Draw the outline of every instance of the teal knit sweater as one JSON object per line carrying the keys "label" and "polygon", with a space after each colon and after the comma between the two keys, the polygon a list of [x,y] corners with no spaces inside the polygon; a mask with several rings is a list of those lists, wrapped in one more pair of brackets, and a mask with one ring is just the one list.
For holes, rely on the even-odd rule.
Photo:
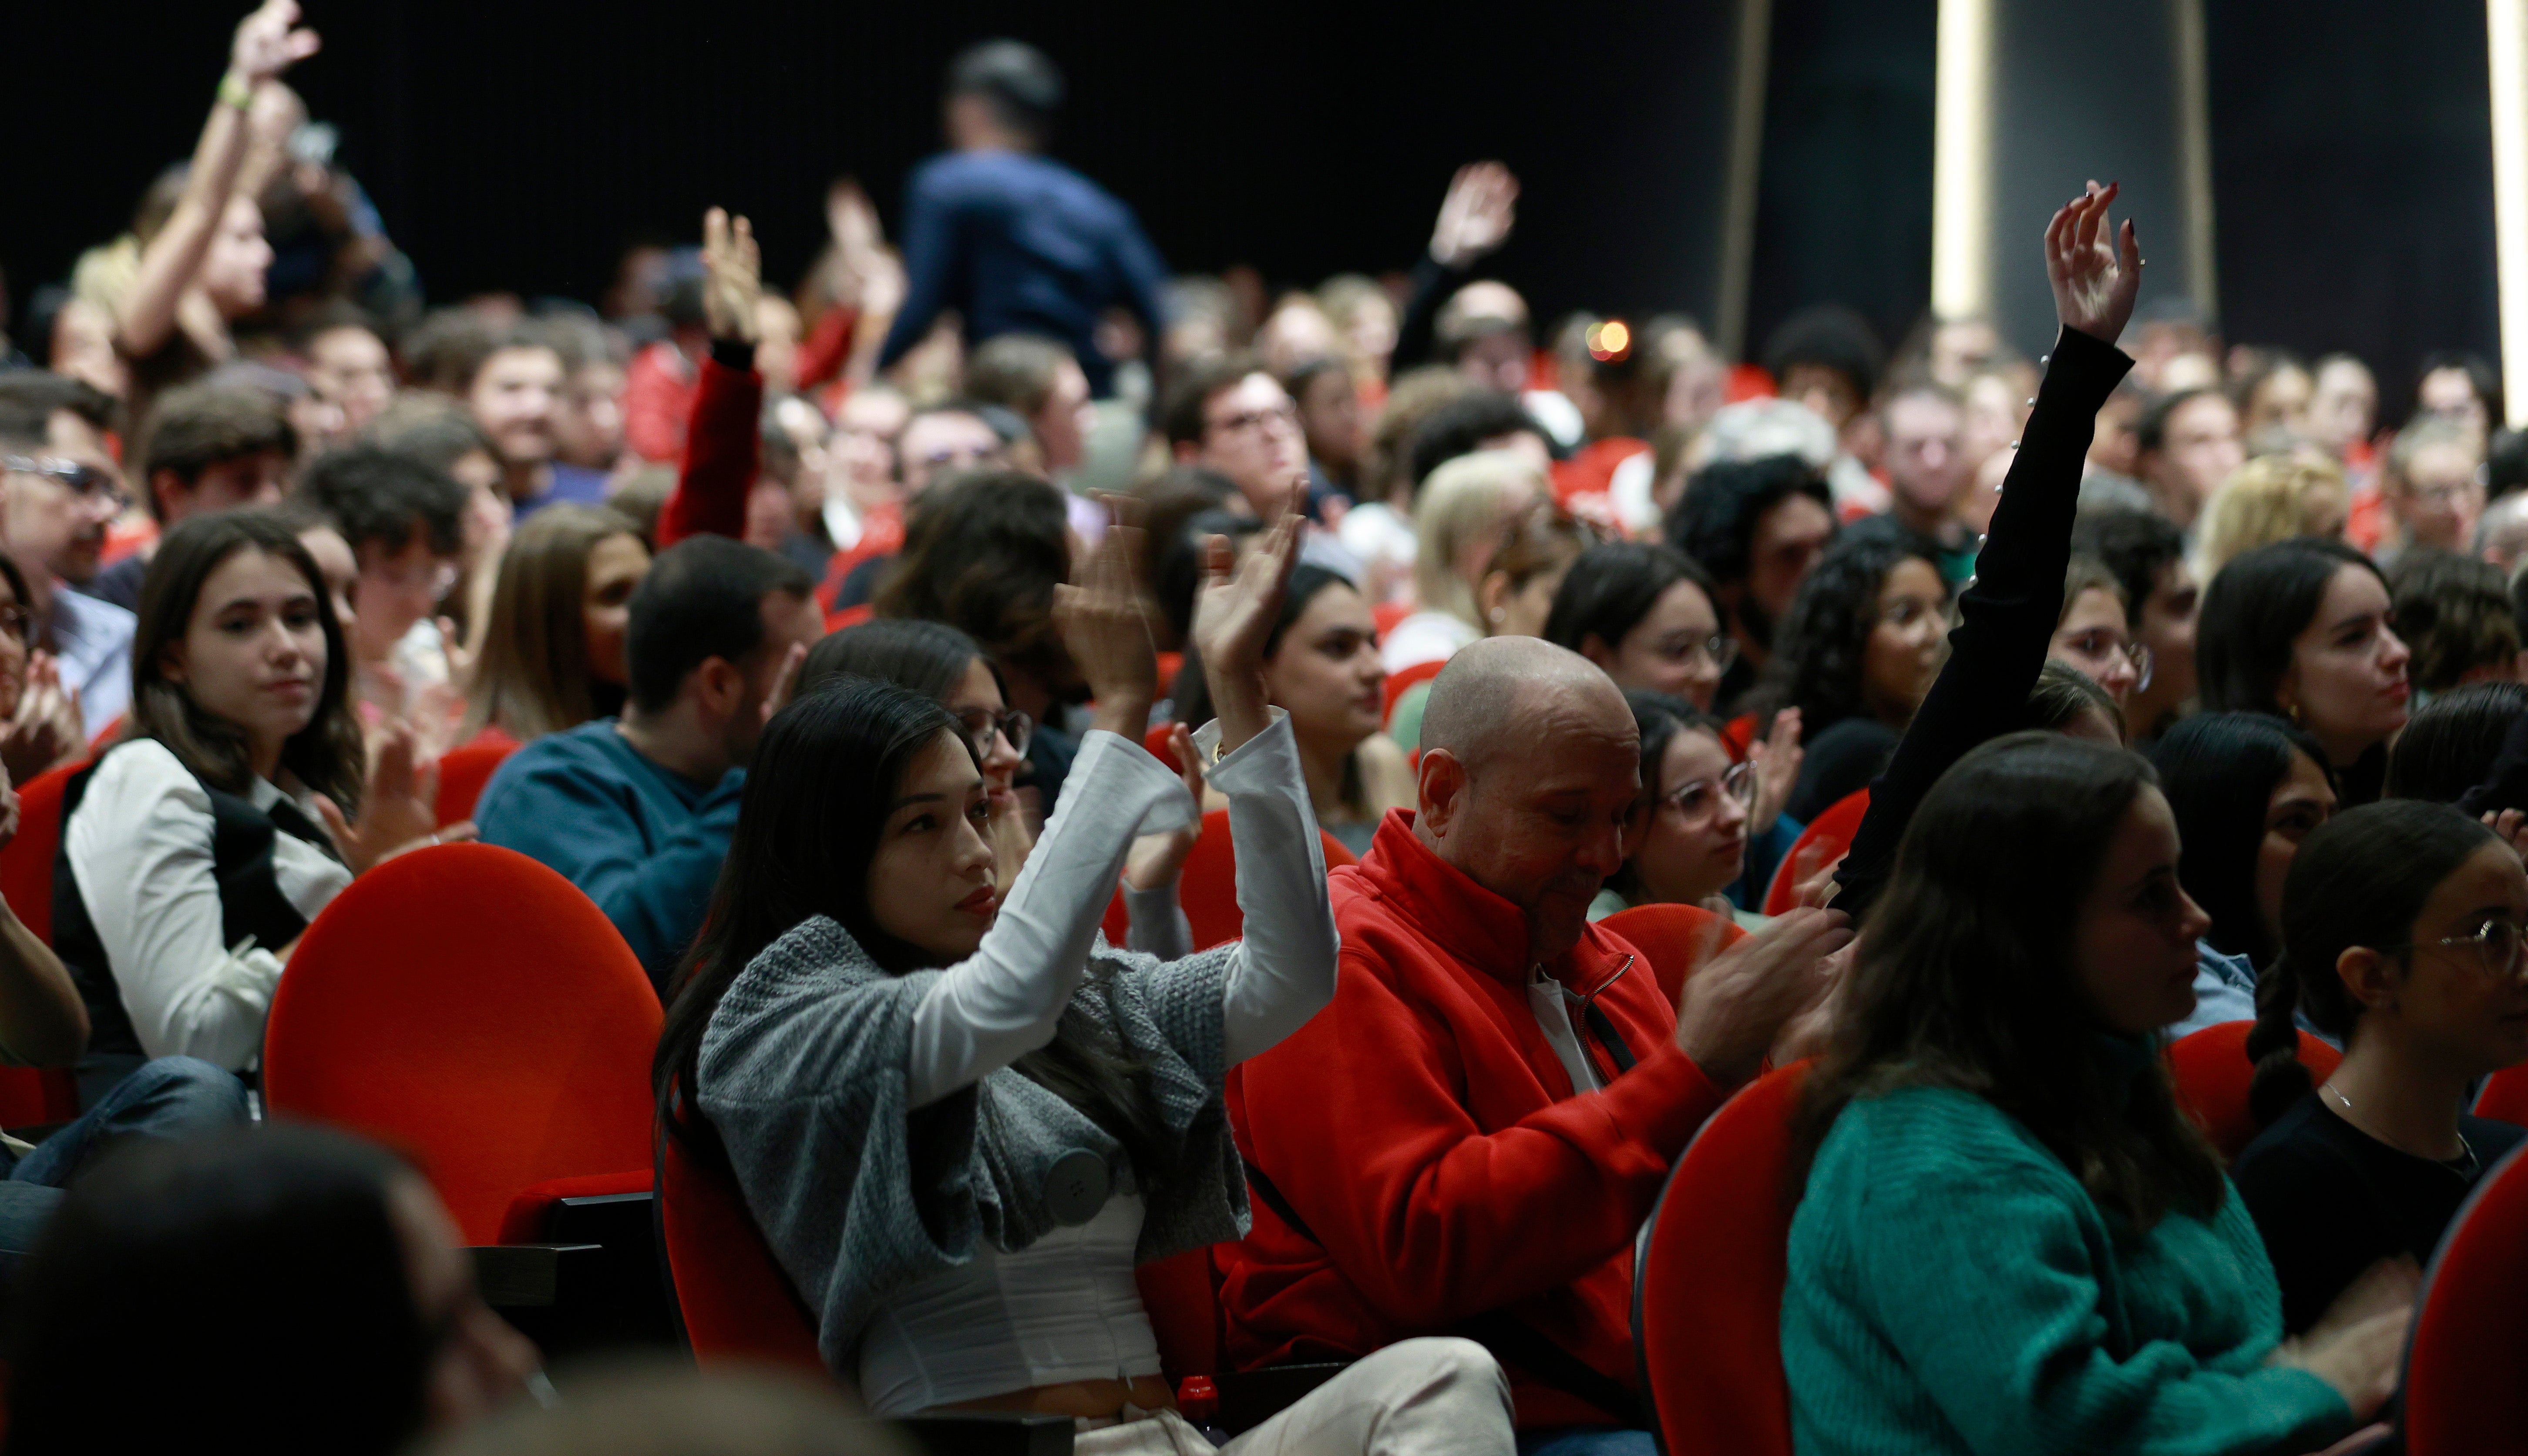
{"label": "teal knit sweater", "polygon": [[1822,1143],[1792,1224],[1781,1333],[1796,1450],[1804,1456],[1950,1452],[2020,1456],[2061,1452],[2204,1456],[2315,1451],[2352,1429],[2347,1405],[2315,1375],[2264,1365],[2281,1335],[2279,1291],[2254,1226],[2233,1188],[2211,1222],[2172,1213],[2140,1239],[2121,1239],[2070,1170],[2010,1117],[1977,1096],[1922,1087],[1849,1105]]}

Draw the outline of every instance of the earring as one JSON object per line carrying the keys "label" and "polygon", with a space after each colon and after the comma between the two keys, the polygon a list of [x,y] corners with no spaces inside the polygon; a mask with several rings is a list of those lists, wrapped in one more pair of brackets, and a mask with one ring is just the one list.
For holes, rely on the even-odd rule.
{"label": "earring", "polygon": [[2303,713],[2300,704],[2295,701],[2287,705],[2287,715],[2290,722],[2295,727],[2303,726]]}
{"label": "earring", "polygon": [[1499,624],[1505,620],[1505,608],[1497,606],[1489,610],[1489,620],[1495,624]]}

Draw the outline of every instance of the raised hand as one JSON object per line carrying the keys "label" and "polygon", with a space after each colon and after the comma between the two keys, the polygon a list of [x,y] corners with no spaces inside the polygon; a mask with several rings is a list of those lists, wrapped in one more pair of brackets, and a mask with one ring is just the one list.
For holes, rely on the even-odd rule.
{"label": "raised hand", "polygon": [[[1129,888],[1138,891],[1155,890],[1176,880],[1200,834],[1200,819],[1198,815],[1177,830],[1135,838],[1128,857],[1123,878]],[[1202,806],[1205,784],[1189,727],[1180,722],[1172,726],[1166,744],[1198,809]]]}
{"label": "raised hand", "polygon": [[1220,728],[1219,748],[1223,754],[1236,750],[1270,725],[1263,680],[1264,645],[1280,612],[1287,585],[1296,564],[1300,518],[1287,506],[1240,565],[1226,539],[1212,536],[1204,544],[1203,581],[1198,591],[1190,635],[1205,671]]}
{"label": "raised hand", "polygon": [[1141,531],[1119,522],[1110,526],[1076,573],[1079,582],[1055,587],[1054,617],[1069,652],[1086,684],[1095,706],[1093,725],[1138,742],[1145,730],[1156,690],[1155,650],[1130,568],[1140,549]]}
{"label": "raised hand", "polygon": [[251,86],[277,77],[293,64],[315,54],[321,42],[315,31],[297,26],[299,8],[294,0],[266,0],[238,24],[233,39],[231,71],[239,81]]}
{"label": "raised hand", "polygon": [[1518,182],[1505,166],[1496,161],[1469,163],[1455,174],[1437,220],[1430,246],[1431,258],[1448,268],[1464,268],[1504,244],[1514,226]]}
{"label": "raised hand", "polygon": [[1751,744],[1747,754],[1757,782],[1757,791],[1748,822],[1750,835],[1767,833],[1794,788],[1804,757],[1800,709],[1790,706],[1774,713],[1765,737]]}
{"label": "raised hand", "polygon": [[1837,911],[1797,908],[1706,963],[1687,980],[1679,1009],[1675,1042],[1717,1087],[1732,1088],[1751,1077],[1788,1025],[1829,992],[1837,976],[1831,958],[1853,939],[1847,916]]}
{"label": "raised hand", "polygon": [[16,782],[26,782],[76,754],[85,743],[84,725],[76,697],[61,683],[58,662],[50,653],[39,650],[29,654],[26,680],[17,707],[0,734],[0,764]]}
{"label": "raised hand", "polygon": [[703,302],[708,329],[714,338],[738,339],[749,343],[760,342],[761,256],[748,219],[741,215],[733,219],[722,209],[713,207],[705,214],[703,259],[706,276]]}
{"label": "raised hand", "polygon": [[2114,344],[2133,311],[2142,266],[2133,222],[2128,218],[2118,230],[2109,220],[2109,208],[2121,190],[2118,182],[2101,186],[2092,180],[2082,195],[2055,213],[2045,233],[2046,267],[2060,324]]}
{"label": "raised hand", "polygon": [[358,822],[351,824],[329,797],[317,796],[315,805],[346,865],[357,875],[407,850],[472,835],[471,824],[438,830],[435,806],[439,777],[438,762],[417,753],[416,737],[406,724],[388,723],[369,774]]}

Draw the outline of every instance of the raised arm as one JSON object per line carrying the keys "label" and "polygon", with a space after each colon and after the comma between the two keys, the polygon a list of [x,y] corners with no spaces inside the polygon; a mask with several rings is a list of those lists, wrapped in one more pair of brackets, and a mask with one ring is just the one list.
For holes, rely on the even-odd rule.
{"label": "raised arm", "polygon": [[2057,621],[2080,477],[2098,410],[2133,362],[2113,345],[2132,313],[2141,267],[2133,223],[2112,230],[2107,214],[2118,187],[2090,182],[2085,193],[2056,213],[2045,234],[2045,259],[2061,330],[1976,564],[1976,577],[1960,598],[1960,624],[1950,635],[1951,653],[1885,771],[1871,787],[1870,805],[1838,876],[1837,908],[1863,915],[1883,882],[1910,815],[1935,781],[1967,752],[2018,724]]}
{"label": "raised arm", "polygon": [[762,291],[760,252],[747,218],[714,207],[706,214],[703,259],[706,275],[703,302],[712,343],[702,365],[676,486],[660,511],[658,534],[661,548],[687,537],[705,534],[743,538],[746,500],[759,465],[763,382],[753,363],[760,333],[757,301]]}
{"label": "raised arm", "polygon": [[296,26],[298,7],[294,0],[266,0],[236,27],[230,63],[192,157],[184,190],[172,214],[142,253],[135,281],[122,307],[116,340],[122,352],[136,359],[150,355],[165,343],[176,326],[178,305],[203,262],[247,157],[252,137],[247,116],[263,88],[295,62],[315,53],[320,42],[314,31]]}
{"label": "raised arm", "polygon": [[1173,826],[1197,810],[1176,776],[1138,745],[1156,687],[1155,657],[1126,563],[1140,551],[1137,530],[1112,527],[1080,571],[1081,584],[1057,588],[1056,614],[1067,646],[1095,696],[1095,715],[1055,814],[1011,888],[975,954],[946,969],[914,1009],[908,1074],[913,1109],[936,1102],[1051,1041],[1064,1010],[1085,973],[1090,947],[1133,837]]}
{"label": "raised arm", "polygon": [[1396,371],[1428,361],[1433,348],[1437,313],[1478,261],[1504,244],[1514,225],[1518,186],[1515,177],[1500,162],[1479,162],[1459,168],[1444,200],[1427,252],[1413,267],[1408,301],[1399,319],[1397,340],[1392,359]]}

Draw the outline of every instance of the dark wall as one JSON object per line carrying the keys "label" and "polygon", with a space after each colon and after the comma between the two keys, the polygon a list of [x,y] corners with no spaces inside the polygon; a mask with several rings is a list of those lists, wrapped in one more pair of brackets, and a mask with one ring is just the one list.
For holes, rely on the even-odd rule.
{"label": "dark wall", "polygon": [[2214,0],[2207,20],[2218,261],[2224,333],[2234,340],[2280,343],[2312,353],[2346,348],[2361,354],[2379,375],[2384,415],[2394,421],[2410,405],[2415,363],[2433,348],[2467,348],[2498,360],[2486,22],[2481,4],[2379,5],[2376,0]]}
{"label": "dark wall", "polygon": [[1759,358],[1767,334],[1796,308],[1822,301],[1845,303],[1870,320],[1891,349],[1927,305],[1929,282],[1935,0],[1774,0],[1764,147],[1749,304],[1747,350]]}
{"label": "dark wall", "polygon": [[[326,49],[293,75],[317,116],[342,126],[344,161],[370,189],[437,299],[496,288],[595,297],[630,236],[689,237],[712,201],[753,213],[775,279],[793,277],[822,240],[821,188],[834,174],[859,173],[892,220],[906,169],[937,144],[937,80],[961,43],[1009,32],[1045,46],[1071,75],[1074,101],[1056,151],[1132,201],[1174,267],[1200,270],[1248,261],[1282,282],[1410,266],[1456,165],[1501,156],[1524,181],[1518,235],[1495,264],[1549,315],[1564,307],[1708,309],[1726,91],[1729,0],[1604,9],[1540,26],[1533,16],[1494,23],[1461,6],[1311,4],[1260,9],[1160,5],[629,3],[599,7],[546,0],[307,0]],[[190,148],[220,71],[238,4],[153,5],[147,45],[132,50],[132,18],[107,5],[0,7],[0,52],[14,57],[14,111],[46,118],[57,146],[8,145],[9,217],[0,247],[15,291],[64,273],[79,249],[117,233],[147,177]]]}

